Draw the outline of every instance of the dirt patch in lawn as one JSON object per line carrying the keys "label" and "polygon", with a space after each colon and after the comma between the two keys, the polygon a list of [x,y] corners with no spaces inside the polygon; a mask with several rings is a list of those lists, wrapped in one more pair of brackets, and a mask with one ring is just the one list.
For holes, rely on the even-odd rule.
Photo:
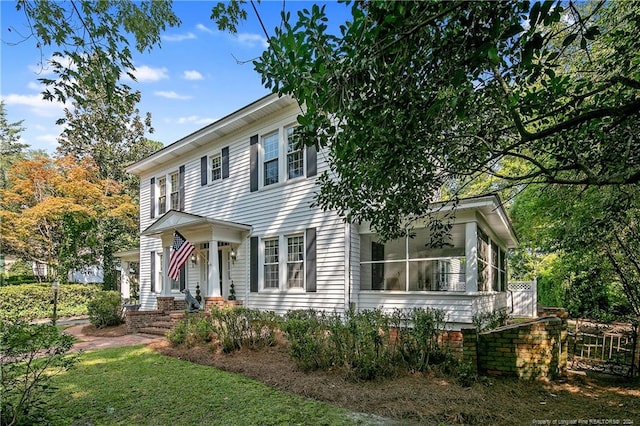
{"label": "dirt patch in lawn", "polygon": [[98,337],[118,337],[126,335],[127,331],[126,324],[122,324],[118,326],[112,326],[99,329],[93,325],[89,324],[82,328],[82,333],[87,336]]}
{"label": "dirt patch in lawn", "polygon": [[284,345],[257,350],[244,349],[232,354],[225,354],[210,346],[173,347],[166,341],[153,344],[153,348],[162,354],[244,375],[285,391],[346,408],[351,411],[373,414],[404,424],[528,425],[537,424],[640,424],[640,385],[617,379],[594,378],[571,373],[567,378],[557,382],[519,381],[514,379],[482,378],[470,387],[462,387],[452,378],[437,372],[407,374],[391,379],[373,382],[359,382],[347,379],[338,371],[305,373],[296,367]]}

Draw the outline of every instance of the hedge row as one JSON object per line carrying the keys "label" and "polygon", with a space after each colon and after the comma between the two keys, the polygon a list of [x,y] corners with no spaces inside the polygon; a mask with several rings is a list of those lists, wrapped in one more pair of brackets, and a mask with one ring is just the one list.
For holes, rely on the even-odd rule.
{"label": "hedge row", "polygon": [[[51,284],[29,284],[0,287],[0,315],[5,316],[18,317],[26,319],[51,318],[53,311],[53,292]],[[87,307],[87,302],[94,298],[96,294],[102,290],[102,286],[93,284],[61,284],[58,291],[57,316],[59,317],[83,316],[88,314]]]}

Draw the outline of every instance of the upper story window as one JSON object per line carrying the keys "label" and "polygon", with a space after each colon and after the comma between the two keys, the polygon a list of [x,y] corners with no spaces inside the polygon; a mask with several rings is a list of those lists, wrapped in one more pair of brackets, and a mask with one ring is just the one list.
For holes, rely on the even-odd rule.
{"label": "upper story window", "polygon": [[274,132],[273,134],[263,137],[262,141],[263,151],[263,185],[266,186],[279,182],[279,153],[280,149],[279,134]]}
{"label": "upper story window", "polygon": [[304,175],[304,159],[303,150],[296,146],[293,140],[294,127],[285,127],[285,133],[287,149],[287,175],[288,179],[292,179]]}
{"label": "upper story window", "polygon": [[180,211],[184,209],[184,184],[185,166],[180,166],[178,170],[167,174],[151,178],[150,187],[150,197],[149,195],[151,219],[164,214],[171,209]]}
{"label": "upper story window", "polygon": [[179,192],[179,176],[178,172],[170,173],[170,181],[171,187],[170,202],[171,200],[170,208],[173,210],[179,210],[180,201]]}
{"label": "upper story window", "polygon": [[265,187],[290,180],[301,178],[305,176],[309,178],[317,175],[317,152],[315,146],[298,147],[294,140],[295,126],[284,126],[263,135],[254,135],[250,137],[250,191],[253,192]]}
{"label": "upper story window", "polygon": [[223,147],[222,149],[209,155],[201,156],[200,167],[200,172],[201,186],[205,186],[212,183],[220,181],[229,177],[229,147]]}
{"label": "upper story window", "polygon": [[211,182],[219,180],[222,178],[222,165],[221,154],[218,153],[209,157],[210,171],[210,178]]}
{"label": "upper story window", "polygon": [[165,176],[163,176],[158,178],[158,214],[162,214],[166,213],[167,209],[167,202],[166,204],[167,196],[167,180]]}

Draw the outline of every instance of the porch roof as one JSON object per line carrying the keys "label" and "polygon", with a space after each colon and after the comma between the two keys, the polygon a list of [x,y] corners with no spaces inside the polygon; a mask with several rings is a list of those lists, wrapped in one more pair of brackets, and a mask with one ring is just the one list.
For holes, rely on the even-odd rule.
{"label": "porch roof", "polygon": [[242,233],[248,232],[252,229],[250,225],[243,224],[206,217],[178,211],[171,210],[166,213],[150,226],[141,232],[141,236],[151,237],[164,239],[166,237],[172,236],[173,232],[177,230],[192,242],[207,241],[214,237],[220,241],[240,242]]}

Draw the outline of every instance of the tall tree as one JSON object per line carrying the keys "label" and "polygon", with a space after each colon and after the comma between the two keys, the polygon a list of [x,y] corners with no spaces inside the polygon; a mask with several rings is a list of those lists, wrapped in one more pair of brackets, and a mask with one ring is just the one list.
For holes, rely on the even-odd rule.
{"label": "tall tree", "polygon": [[[127,191],[135,200],[138,196],[138,178],[125,173],[126,166],[147,156],[161,148],[162,144],[145,138],[145,132],[153,132],[151,125],[151,116],[148,112],[143,119],[135,105],[118,99],[109,99],[102,87],[93,92],[91,87],[84,84],[85,78],[78,82],[78,88],[84,90],[82,103],[73,101],[73,109],[65,108],[66,126],[58,140],[57,154],[63,156],[71,155],[79,159],[92,158],[97,165],[100,178],[111,179],[124,184]],[[136,92],[133,96],[137,103],[140,99],[140,93]]]}
{"label": "tall tree", "polygon": [[112,228],[112,232],[118,235],[121,248],[131,243],[126,239],[135,234],[138,209],[131,198],[123,193],[122,185],[112,180],[99,179],[97,168],[91,159],[78,160],[69,156],[53,160],[47,157],[41,157],[16,163],[10,170],[11,188],[0,191],[0,240],[8,252],[26,260],[47,264],[51,273],[64,280],[71,269],[95,264],[101,261],[105,237],[98,223],[108,221]]}
{"label": "tall tree", "polygon": [[8,170],[14,163],[24,158],[25,152],[29,145],[20,142],[20,136],[23,130],[22,124],[23,120],[17,122],[9,123],[7,119],[7,115],[4,102],[0,100],[0,189],[6,189],[8,186]]}
{"label": "tall tree", "polygon": [[120,78],[125,74],[135,80],[132,47],[141,53],[160,45],[160,34],[165,28],[179,25],[180,21],[172,11],[172,1],[160,0],[134,2],[111,0],[97,2],[90,0],[76,0],[65,2],[53,2],[41,0],[17,0],[16,9],[23,12],[32,31],[26,37],[35,39],[38,47],[42,49],[54,47],[49,63],[57,78],[43,78],[39,80],[47,86],[43,94],[45,99],[62,101],[73,100],[82,108],[92,100],[83,98],[86,93],[103,93],[106,97],[104,104],[113,106],[113,114],[119,113],[122,105],[134,106],[138,98]]}
{"label": "tall tree", "polygon": [[[352,2],[350,20],[341,26],[339,35],[329,33],[324,7],[313,6],[294,17],[284,12],[282,26],[275,29],[265,53],[254,63],[266,86],[275,92],[291,94],[304,106],[298,118],[300,141],[329,147],[330,172],[322,177],[318,204],[339,210],[349,220],[368,221],[387,238],[402,234],[405,220],[424,215],[445,182],[486,172],[516,184],[533,182],[601,186],[639,183],[640,175],[638,121],[640,109],[638,65],[640,8],[636,2],[597,2],[585,13],[570,2]],[[221,28],[234,30],[243,2],[235,2],[237,7],[219,6],[213,10]],[[513,174],[504,174],[498,165],[500,160],[518,158],[527,164]]]}

